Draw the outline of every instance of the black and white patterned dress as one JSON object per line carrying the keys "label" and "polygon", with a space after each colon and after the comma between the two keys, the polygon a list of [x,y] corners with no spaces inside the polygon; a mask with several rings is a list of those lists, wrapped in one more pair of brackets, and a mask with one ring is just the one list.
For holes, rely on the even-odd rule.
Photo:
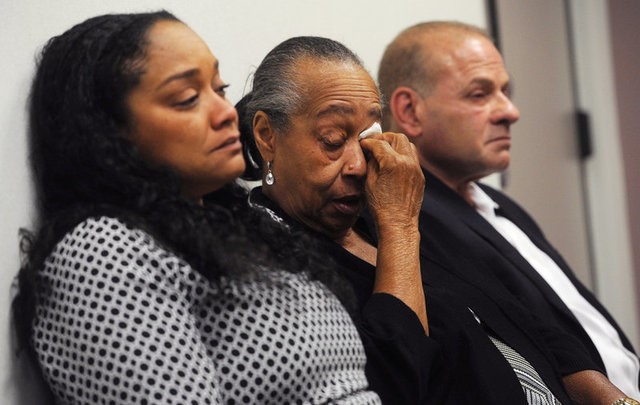
{"label": "black and white patterned dress", "polygon": [[65,404],[264,404],[309,403],[379,404],[378,396],[367,389],[367,381],[364,374],[365,354],[358,332],[340,302],[319,282],[311,281],[303,274],[273,271],[269,280],[259,279],[236,281],[225,279],[214,285],[173,254],[159,246],[147,233],[129,227],[117,219],[103,217],[84,221],[62,239],[48,258],[39,277],[39,297],[33,335],[34,346],[45,377],[59,402]]}

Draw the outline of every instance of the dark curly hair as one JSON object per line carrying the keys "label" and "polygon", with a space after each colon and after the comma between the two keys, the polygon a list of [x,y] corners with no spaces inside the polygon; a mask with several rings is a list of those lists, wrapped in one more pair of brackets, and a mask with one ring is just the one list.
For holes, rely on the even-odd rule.
{"label": "dark curly hair", "polygon": [[293,272],[310,269],[314,279],[332,280],[322,259],[307,251],[309,239],[299,235],[292,235],[249,207],[246,190],[234,183],[205,197],[205,205],[200,205],[181,196],[178,176],[169,167],[158,167],[144,160],[127,134],[131,119],[125,100],[144,74],[148,32],[155,23],[162,20],[179,21],[165,10],[151,13],[105,15],[88,19],[49,41],[42,52],[32,86],[29,104],[31,161],[38,205],[37,232],[22,231],[21,246],[23,261],[17,280],[19,290],[13,302],[13,314],[19,338],[23,348],[30,339],[38,294],[46,294],[46,287],[38,283],[37,275],[56,243],[77,224],[88,217],[106,215],[114,216],[147,231],[210,280],[215,281],[222,275],[233,277],[271,267],[279,267]]}

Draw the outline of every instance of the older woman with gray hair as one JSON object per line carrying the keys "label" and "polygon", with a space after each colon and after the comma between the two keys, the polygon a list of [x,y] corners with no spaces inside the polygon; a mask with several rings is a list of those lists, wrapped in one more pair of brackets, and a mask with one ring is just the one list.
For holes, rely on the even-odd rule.
{"label": "older woman with gray hair", "polygon": [[[420,403],[423,396],[422,383],[437,360],[438,344],[426,339],[428,324],[420,273],[419,252],[418,215],[423,193],[424,181],[413,147],[402,134],[376,134],[360,141],[359,134],[381,119],[380,95],[375,84],[356,55],[339,43],[324,38],[299,37],[283,42],[268,54],[254,75],[252,92],[237,105],[241,112],[241,129],[248,164],[247,178],[264,178],[264,187],[253,191],[250,201],[288,229],[306,231],[319,242],[315,249],[326,249],[325,242],[329,241],[365,263],[375,275],[366,290],[356,291],[356,303],[351,306],[354,318],[358,320],[368,359],[368,378],[373,388],[389,403]],[[353,226],[366,203],[374,216],[382,237],[377,247]],[[333,252],[326,250],[327,260],[335,259]],[[353,291],[351,297],[342,295],[346,304],[353,300]]]}
{"label": "older woman with gray hair", "polygon": [[[418,220],[424,182],[413,147],[403,134],[370,132],[382,116],[379,91],[357,56],[341,44],[325,38],[299,37],[283,41],[268,54],[255,72],[252,91],[238,103],[245,156],[249,163],[244,178],[251,180],[262,179],[262,185],[251,192],[249,202],[291,232],[304,231],[316,241],[309,251],[324,253],[340,278],[332,282],[336,291],[341,278],[355,299],[351,312],[365,345],[368,381],[385,403],[480,404],[571,404],[556,364],[556,358],[544,344],[545,334],[552,332],[544,325],[531,329],[505,316],[495,304],[488,303],[502,323],[497,330],[477,322],[483,315],[470,311],[463,298],[437,286],[440,280],[429,280],[429,268],[424,268],[424,283],[420,274]],[[367,226],[359,215],[367,208],[375,227]],[[520,354],[508,346],[512,339],[524,340]],[[526,308],[516,308],[524,318],[532,316]],[[349,304],[348,290],[340,294],[344,303]],[[598,403],[585,396],[581,403]]]}

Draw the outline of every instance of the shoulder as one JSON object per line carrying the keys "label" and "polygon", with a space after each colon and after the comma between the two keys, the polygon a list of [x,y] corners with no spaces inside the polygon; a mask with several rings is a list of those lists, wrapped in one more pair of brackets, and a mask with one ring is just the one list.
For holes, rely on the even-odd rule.
{"label": "shoulder", "polygon": [[53,254],[64,252],[70,250],[87,250],[101,253],[101,250],[108,250],[113,247],[119,250],[141,242],[145,245],[152,243],[152,237],[141,230],[128,225],[122,220],[117,218],[105,216],[99,217],[89,217],[78,223],[75,227],[65,234],[53,250]]}
{"label": "shoulder", "polygon": [[141,230],[130,226],[121,220],[116,218],[103,216],[88,218],[78,224],[60,240],[48,258],[45,264],[49,266],[60,267],[68,267],[71,263],[76,270],[83,268],[103,268],[111,269],[117,267],[128,267],[141,259],[156,260],[169,255],[167,251],[160,249],[155,240],[147,233]]}
{"label": "shoulder", "polygon": [[129,225],[120,219],[102,216],[85,219],[63,237],[46,260],[38,282],[49,287],[49,292],[56,292],[66,296],[70,288],[82,289],[100,294],[100,288],[117,289],[117,285],[142,285],[146,288],[153,288],[155,284],[190,286],[197,285],[201,278],[188,264],[174,253],[164,248],[146,231]]}
{"label": "shoulder", "polygon": [[208,284],[184,262],[169,251],[162,248],[147,232],[110,217],[95,217],[82,221],[62,239],[48,258],[38,276],[38,292],[32,338],[32,344],[46,380],[60,401],[65,403],[92,404],[100,397],[107,403],[142,403],[151,398],[162,404],[182,393],[185,404],[189,398],[215,398],[216,376],[199,334],[198,321],[191,312],[199,288],[206,289]]}
{"label": "shoulder", "polygon": [[88,264],[93,263],[99,264],[117,259],[126,264],[129,259],[144,258],[149,259],[175,255],[160,246],[156,239],[147,232],[139,228],[129,225],[120,219],[111,217],[103,216],[88,218],[78,224],[60,240],[52,252],[52,256],[69,256],[82,260]]}
{"label": "shoulder", "polygon": [[126,224],[123,220],[117,218],[104,216],[98,217],[90,217],[79,223],[61,240],[60,244],[74,246],[78,245],[87,248],[97,244],[107,247],[115,246],[122,247],[128,246],[136,243],[151,244],[152,240],[151,236],[147,233],[139,229]]}

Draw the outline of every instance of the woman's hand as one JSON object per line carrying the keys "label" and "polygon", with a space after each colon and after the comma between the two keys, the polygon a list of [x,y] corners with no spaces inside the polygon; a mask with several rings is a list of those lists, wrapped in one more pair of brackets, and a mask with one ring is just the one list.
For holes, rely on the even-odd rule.
{"label": "woman's hand", "polygon": [[424,189],[424,179],[414,147],[404,135],[396,133],[385,133],[378,135],[373,135],[361,141],[362,147],[369,156],[367,171],[366,190],[369,207],[376,223],[378,238],[376,276],[374,292],[391,294],[399,299],[415,312],[422,324],[426,334],[428,334],[428,322],[421,276],[419,254],[420,236],[418,226],[418,220]]}
{"label": "woman's hand", "polygon": [[367,170],[366,190],[368,205],[377,225],[395,224],[395,226],[412,226],[417,223],[424,191],[424,176],[420,167],[415,147],[403,134],[387,132],[382,134],[370,136],[360,141],[365,153],[369,156]]}

